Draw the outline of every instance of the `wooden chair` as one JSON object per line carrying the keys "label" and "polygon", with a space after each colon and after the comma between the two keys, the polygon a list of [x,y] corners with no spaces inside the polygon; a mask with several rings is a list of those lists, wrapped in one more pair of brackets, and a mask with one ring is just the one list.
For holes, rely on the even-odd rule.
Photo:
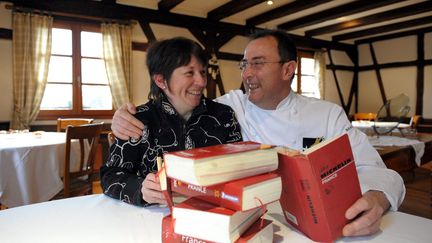
{"label": "wooden chair", "polygon": [[68,126],[78,126],[86,124],[92,124],[94,119],[78,118],[58,118],[57,121],[57,132],[61,132],[65,131]]}
{"label": "wooden chair", "polygon": [[107,134],[107,138],[109,146],[111,146],[114,142],[115,144],[115,136],[113,132],[111,131]]}
{"label": "wooden chair", "polygon": [[377,116],[377,114],[375,113],[355,113],[354,116],[354,120],[358,121],[361,120],[372,121],[376,120]]}
{"label": "wooden chair", "polygon": [[[53,199],[65,198],[82,195],[93,194],[92,184],[94,179],[92,175],[94,171],[94,164],[101,131],[102,131],[103,123],[98,123],[96,124],[87,124],[74,127],[70,126],[66,128],[66,144],[63,181],[64,189],[56,195]],[[71,146],[72,140],[79,140],[79,149],[80,153],[79,160],[79,169],[76,171],[70,171],[71,157]]]}
{"label": "wooden chair", "polygon": [[416,115],[412,116],[409,123],[412,128],[416,128],[418,124],[421,117],[420,115]]}

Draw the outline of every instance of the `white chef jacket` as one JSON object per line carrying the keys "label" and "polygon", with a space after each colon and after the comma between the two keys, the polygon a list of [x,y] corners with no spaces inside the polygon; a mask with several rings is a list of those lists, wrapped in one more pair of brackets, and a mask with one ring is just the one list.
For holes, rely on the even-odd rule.
{"label": "white chef jacket", "polygon": [[316,138],[330,139],[344,133],[348,133],[353,152],[362,192],[363,193],[369,190],[376,190],[384,192],[391,205],[391,210],[396,211],[399,206],[402,202],[405,195],[405,187],[401,176],[396,172],[387,168],[378,153],[369,142],[365,134],[352,126],[341,106],[325,101],[313,98],[302,96],[294,92],[290,92],[288,96],[279,104],[275,110],[265,110],[260,108],[249,101],[247,95],[240,90],[234,90],[216,99],[216,101],[227,105],[233,108],[240,124],[243,137],[245,141],[249,140],[267,144],[286,146],[295,149],[300,150],[304,148],[304,142],[312,140]]}

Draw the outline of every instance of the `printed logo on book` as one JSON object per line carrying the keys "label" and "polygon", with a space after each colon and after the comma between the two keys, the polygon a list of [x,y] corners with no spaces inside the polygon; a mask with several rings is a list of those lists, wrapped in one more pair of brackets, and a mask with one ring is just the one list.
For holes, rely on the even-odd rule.
{"label": "printed logo on book", "polygon": [[238,202],[239,200],[239,198],[225,193],[223,191],[222,194],[222,198],[227,200],[229,201]]}
{"label": "printed logo on book", "polygon": [[[350,163],[354,161],[350,158],[348,158],[335,166],[327,170],[323,173],[321,175],[322,184],[325,184],[337,177],[337,172],[344,168],[345,167]],[[327,169],[325,168],[321,169],[323,170]]]}

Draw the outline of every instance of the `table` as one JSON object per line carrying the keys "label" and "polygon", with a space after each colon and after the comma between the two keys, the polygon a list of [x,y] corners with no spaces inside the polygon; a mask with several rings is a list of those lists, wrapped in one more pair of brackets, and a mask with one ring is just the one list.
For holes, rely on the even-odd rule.
{"label": "table", "polygon": [[[164,207],[154,206],[146,208],[137,207],[108,197],[102,194],[91,195],[46,202],[0,211],[0,242],[4,243],[37,242],[45,243],[92,242],[114,243],[143,242],[149,243],[161,241],[161,223],[162,217],[168,214],[168,209]],[[430,233],[432,229],[432,220],[399,212],[389,212],[384,216],[381,226],[382,231],[372,236],[362,237],[342,238],[337,242],[361,242],[365,241],[386,243],[391,242],[430,242]],[[308,238],[291,227],[286,223],[281,211],[280,204],[276,202],[268,205],[268,212],[265,217],[273,221],[275,234],[273,242],[311,242]]]}
{"label": "table", "polygon": [[[43,132],[31,133],[28,132],[24,133],[16,133],[0,134],[0,203],[9,207],[14,207],[34,203],[46,201],[50,199],[60,191],[63,187],[63,183],[61,179],[64,169],[64,160],[66,136],[65,133],[47,132]],[[78,143],[72,143],[72,161],[76,161],[75,159],[79,153]],[[71,167],[79,166],[79,163],[73,163]]]}
{"label": "table", "polygon": [[[395,146],[377,147],[377,150],[387,167],[396,171],[403,176],[407,173],[411,175],[413,174],[414,170],[418,166],[415,160],[415,152],[412,146],[406,145],[408,146]],[[424,151],[420,164],[423,164],[432,161],[432,134],[428,133],[419,133],[415,136],[417,140],[424,142],[425,146]]]}

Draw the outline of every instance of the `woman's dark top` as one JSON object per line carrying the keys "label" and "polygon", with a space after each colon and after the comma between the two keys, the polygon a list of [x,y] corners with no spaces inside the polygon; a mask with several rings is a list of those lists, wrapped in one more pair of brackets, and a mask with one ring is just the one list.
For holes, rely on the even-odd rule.
{"label": "woman's dark top", "polygon": [[115,142],[110,148],[110,153],[106,163],[100,169],[101,184],[104,194],[131,204],[145,206],[150,205],[142,199],[141,186],[143,181],[148,173],[157,171],[156,158],[167,152],[241,141],[242,137],[239,124],[232,109],[228,106],[215,102],[203,97],[200,103],[194,110],[188,121],[183,119],[169,102],[165,96],[156,101],[151,101],[137,108],[136,117],[146,125],[142,136],[137,140],[131,139],[127,141],[116,138]]}

